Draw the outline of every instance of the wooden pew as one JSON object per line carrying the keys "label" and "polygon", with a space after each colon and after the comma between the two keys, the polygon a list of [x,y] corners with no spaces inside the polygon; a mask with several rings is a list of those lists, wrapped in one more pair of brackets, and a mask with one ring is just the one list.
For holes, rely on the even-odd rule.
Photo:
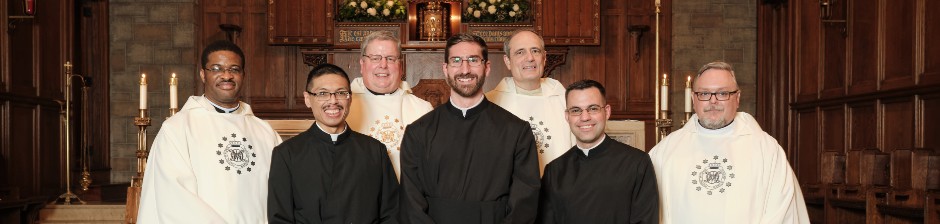
{"label": "wooden pew", "polygon": [[925,212],[927,204],[927,191],[931,188],[936,188],[932,182],[937,182],[936,172],[931,177],[931,167],[936,168],[938,164],[930,164],[937,162],[938,155],[933,150],[919,148],[921,149],[898,149],[891,152],[891,187],[886,193],[882,199],[877,200],[876,209],[877,215],[886,219],[899,219],[916,223],[921,222],[925,220]]}
{"label": "wooden pew", "polygon": [[804,190],[804,196],[809,207],[811,198],[822,197],[823,201],[823,214],[824,220],[815,219],[811,213],[811,221],[815,223],[838,223],[835,208],[828,199],[837,196],[838,192],[837,188],[844,185],[846,181],[846,155],[841,152],[826,151],[822,154],[821,161],[821,180],[823,185],[818,192]]}
{"label": "wooden pew", "polygon": [[889,185],[888,173],[890,168],[889,154],[884,153],[877,149],[860,149],[850,150],[846,153],[845,160],[845,182],[841,184],[839,183],[834,183],[830,185],[829,193],[827,199],[831,213],[826,215],[832,221],[829,223],[836,223],[836,220],[851,223],[864,222],[870,213],[869,207],[874,207],[874,202],[869,206],[869,201],[879,192],[884,192]]}

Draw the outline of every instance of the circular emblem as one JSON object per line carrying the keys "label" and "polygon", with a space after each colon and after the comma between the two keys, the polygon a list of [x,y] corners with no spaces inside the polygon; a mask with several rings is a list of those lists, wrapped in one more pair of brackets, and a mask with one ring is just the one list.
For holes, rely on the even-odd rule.
{"label": "circular emblem", "polygon": [[368,135],[376,139],[385,144],[388,150],[399,150],[401,140],[403,136],[404,131],[404,127],[402,123],[399,119],[391,119],[387,114],[383,120],[376,120],[370,129]]}
{"label": "circular emblem", "polygon": [[717,155],[709,159],[704,159],[701,164],[697,164],[691,173],[692,178],[691,179],[696,191],[704,192],[708,195],[713,195],[715,192],[720,193],[725,193],[726,190],[731,187],[731,180],[736,176],[732,171],[734,166],[725,158],[720,159]]}
{"label": "circular emblem", "polygon": [[228,171],[234,170],[238,174],[242,174],[243,170],[248,172],[252,172],[252,167],[256,165],[254,160],[257,156],[253,150],[253,146],[248,143],[248,139],[244,137],[238,138],[236,134],[232,134],[221,138],[221,142],[217,144],[218,149],[215,154],[220,157],[219,164],[223,165],[225,170]]}
{"label": "circular emblem", "polygon": [[537,121],[532,117],[530,115],[528,122],[530,123],[530,127],[532,131],[535,138],[537,149],[540,154],[544,154],[545,150],[550,147],[549,141],[551,140],[551,135],[549,134],[549,130],[546,126],[543,121]]}

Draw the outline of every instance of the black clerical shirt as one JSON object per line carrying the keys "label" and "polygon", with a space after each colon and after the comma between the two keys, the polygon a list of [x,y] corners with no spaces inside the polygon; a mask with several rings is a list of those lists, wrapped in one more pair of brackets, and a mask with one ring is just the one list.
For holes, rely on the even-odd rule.
{"label": "black clerical shirt", "polygon": [[603,141],[586,155],[576,145],[546,166],[542,181],[538,223],[590,223],[595,224],[618,223],[659,223],[659,198],[655,174],[650,158],[646,153],[631,146],[624,144],[605,136]]}
{"label": "black clerical shirt", "polygon": [[313,124],[308,130],[286,141],[274,149],[269,177],[268,214],[270,223],[397,223],[399,191],[399,186],[384,145],[379,141],[365,135],[349,130],[341,134],[334,143],[329,135]]}
{"label": "black clerical shirt", "polygon": [[401,147],[402,189],[401,207],[402,222],[415,224],[432,223],[458,224],[463,223],[534,223],[537,210],[539,183],[538,159],[533,136],[528,123],[484,98],[479,105],[467,111],[466,116],[450,102],[436,108],[407,127]]}

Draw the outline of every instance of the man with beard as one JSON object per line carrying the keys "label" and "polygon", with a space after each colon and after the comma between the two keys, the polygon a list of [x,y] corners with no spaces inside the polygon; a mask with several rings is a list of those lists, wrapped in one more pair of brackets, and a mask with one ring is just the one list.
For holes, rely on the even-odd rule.
{"label": "man with beard", "polygon": [[482,37],[466,34],[459,34],[448,38],[442,68],[448,84],[452,88],[449,102],[437,107],[408,126],[402,144],[402,185],[401,214],[403,223],[446,223],[450,224],[473,223],[531,223],[535,221],[539,192],[538,159],[536,154],[533,136],[528,123],[484,98],[482,86],[490,70],[486,45]]}
{"label": "man with beard", "polygon": [[275,148],[272,157],[267,209],[270,223],[397,223],[399,186],[385,150],[385,145],[373,138],[348,129],[345,119],[348,115],[351,95],[348,75],[340,68],[331,64],[321,64],[313,69],[308,75],[306,89],[303,94],[305,105],[312,110],[316,122],[306,131],[286,141]]}
{"label": "man with beard", "polygon": [[402,80],[400,40],[388,31],[376,31],[365,37],[361,45],[362,56],[359,61],[362,77],[354,79],[351,84],[352,101],[347,122],[352,129],[377,139],[386,145],[388,153],[397,176],[400,173],[399,164],[400,145],[406,126],[429,111],[433,109],[430,103],[413,95],[409,84]]}
{"label": "man with beard", "polygon": [[649,157],[645,152],[610,138],[604,132],[606,123],[610,116],[610,105],[606,104],[604,86],[593,80],[582,80],[569,85],[566,91],[567,107],[567,120],[577,141],[576,145],[546,166],[542,181],[538,223],[550,224],[557,223],[658,223],[659,216],[657,187],[655,174]]}
{"label": "man with beard", "polygon": [[662,223],[809,223],[807,212],[800,188],[783,150],[773,138],[761,129],[752,116],[738,111],[741,91],[736,82],[732,65],[722,62],[713,62],[702,66],[694,80],[693,95],[695,114],[683,128],[669,135],[652,149],[650,155],[656,172],[662,204]]}
{"label": "man with beard", "polygon": [[165,121],[155,139],[149,155],[143,182],[139,212],[137,223],[262,223],[266,221],[267,184],[272,150],[282,140],[268,123],[254,116],[249,105],[238,100],[244,73],[244,55],[238,46],[228,41],[217,41],[206,46],[201,57],[202,64],[199,75],[204,84],[205,94],[201,96],[191,96],[179,112]]}
{"label": "man with beard", "polygon": [[507,77],[500,81],[496,88],[486,94],[487,99],[509,111],[529,123],[536,139],[540,171],[544,170],[545,165],[567,151],[572,145],[572,137],[569,131],[568,123],[565,122],[565,87],[557,80],[550,78],[543,78],[544,66],[547,59],[543,39],[532,30],[522,29],[514,32],[504,44],[505,55],[503,59],[507,67],[511,72],[512,77]]}

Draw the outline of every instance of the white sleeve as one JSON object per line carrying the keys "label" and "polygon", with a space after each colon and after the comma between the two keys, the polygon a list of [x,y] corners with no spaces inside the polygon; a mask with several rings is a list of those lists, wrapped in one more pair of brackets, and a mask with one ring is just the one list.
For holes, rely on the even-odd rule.
{"label": "white sleeve", "polygon": [[144,192],[142,196],[139,223],[225,223],[224,218],[217,213],[211,206],[200,198],[197,193],[197,183],[189,155],[188,141],[186,128],[175,127],[172,123],[166,121],[155,139],[149,155],[144,184]]}
{"label": "white sleeve", "polygon": [[766,203],[763,216],[760,223],[809,223],[808,216],[803,197],[796,178],[786,158],[786,155],[781,147],[774,141],[769,141],[774,144],[769,143],[765,139],[763,147],[775,147],[774,153],[768,156],[774,157],[765,161],[772,164],[770,164],[769,182],[767,186]]}

